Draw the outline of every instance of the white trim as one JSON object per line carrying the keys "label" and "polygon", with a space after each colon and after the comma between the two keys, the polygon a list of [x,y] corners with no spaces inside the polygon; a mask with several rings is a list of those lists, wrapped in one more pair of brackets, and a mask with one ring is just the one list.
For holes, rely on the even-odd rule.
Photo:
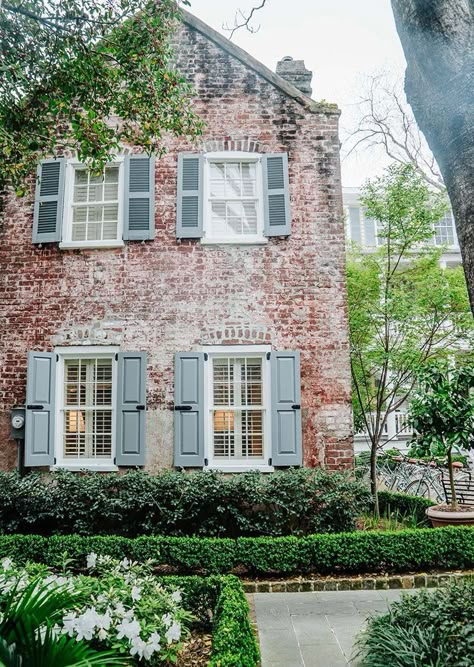
{"label": "white trim", "polygon": [[[268,465],[268,461],[271,457],[271,363],[266,354],[271,351],[271,345],[205,345],[200,348],[210,356],[205,364],[204,383],[204,430],[205,434],[204,455],[209,464],[204,469],[214,469],[226,472],[241,472],[253,470],[260,470],[264,472],[271,472],[274,468]],[[236,355],[262,359],[263,401],[263,457],[256,459],[235,459],[223,460],[219,458],[215,459],[212,452],[213,424],[210,413],[210,407],[212,403],[212,358],[223,358]]]}
{"label": "white trim", "polygon": [[61,239],[58,247],[66,249],[69,248],[107,248],[120,247],[124,246],[123,237],[124,193],[124,155],[116,157],[105,165],[108,166],[116,165],[119,167],[118,190],[118,211],[117,234],[116,239],[89,241],[72,241],[72,207],[74,183],[74,173],[76,168],[87,168],[87,165],[76,159],[67,160],[65,167],[65,182],[63,212],[63,221]]}
{"label": "white trim", "polygon": [[[201,244],[206,245],[220,245],[224,244],[239,245],[263,245],[268,243],[268,239],[264,235],[264,216],[262,156],[258,153],[250,153],[239,151],[222,151],[220,152],[209,152],[203,154],[204,163],[203,168],[203,236],[201,239]],[[257,233],[253,235],[239,235],[235,234],[222,237],[210,235],[210,222],[209,187],[210,172],[209,165],[210,161],[230,162],[235,161],[252,163],[256,163],[256,187],[257,213]]]}
{"label": "white trim", "polygon": [[[116,421],[117,379],[117,362],[115,356],[119,349],[119,346],[110,346],[91,345],[87,346],[74,346],[68,347],[62,346],[54,348],[54,353],[58,355],[58,361],[56,365],[56,379],[57,397],[55,411],[55,435],[54,450],[55,464],[49,469],[56,469],[60,468],[75,471],[86,469],[91,470],[111,471],[119,469],[114,463],[116,452]],[[64,421],[63,417],[64,395],[64,360],[75,358],[110,358],[112,362],[112,395],[111,400],[112,440],[111,457],[104,459],[80,459],[64,458],[63,453],[63,447]]]}

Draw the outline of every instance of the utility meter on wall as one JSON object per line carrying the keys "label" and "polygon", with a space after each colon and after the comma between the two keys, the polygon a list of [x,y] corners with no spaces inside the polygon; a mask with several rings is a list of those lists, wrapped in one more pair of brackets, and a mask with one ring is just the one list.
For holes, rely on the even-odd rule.
{"label": "utility meter on wall", "polygon": [[19,440],[23,440],[25,436],[25,408],[20,406],[12,408],[11,417],[11,435],[12,439]]}

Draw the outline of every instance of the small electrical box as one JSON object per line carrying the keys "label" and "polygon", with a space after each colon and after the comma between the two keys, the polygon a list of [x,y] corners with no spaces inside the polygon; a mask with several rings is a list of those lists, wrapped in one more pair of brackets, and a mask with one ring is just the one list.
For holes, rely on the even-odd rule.
{"label": "small electrical box", "polygon": [[25,436],[25,429],[26,411],[24,406],[17,406],[12,408],[11,415],[11,438],[15,440],[24,440]]}

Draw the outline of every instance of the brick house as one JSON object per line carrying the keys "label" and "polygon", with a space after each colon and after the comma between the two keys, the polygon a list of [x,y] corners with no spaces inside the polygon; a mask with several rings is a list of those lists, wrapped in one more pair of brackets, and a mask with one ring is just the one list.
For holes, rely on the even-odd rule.
{"label": "brick house", "polygon": [[14,469],[17,449],[10,433],[11,408],[26,403],[25,462],[27,467],[111,470],[128,466],[218,468],[228,471],[295,465],[345,467],[352,465],[350,381],[337,108],[309,99],[311,75],[299,61],[281,60],[277,75],[199,20],[186,12],[176,38],[177,65],[195,87],[195,106],[206,126],[198,144],[182,139],[169,141],[166,155],[156,161],[131,149],[105,168],[102,178],[91,176],[72,157],[46,160],[39,165],[35,196],[8,199],[0,233],[1,300],[0,383],[0,468]]}

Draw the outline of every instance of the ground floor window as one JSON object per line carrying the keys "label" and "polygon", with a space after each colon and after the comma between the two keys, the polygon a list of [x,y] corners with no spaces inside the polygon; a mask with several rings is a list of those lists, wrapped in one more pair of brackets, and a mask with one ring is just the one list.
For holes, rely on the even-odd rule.
{"label": "ground floor window", "polygon": [[267,434],[267,405],[266,358],[264,353],[251,353],[247,354],[218,352],[210,355],[208,370],[209,396],[209,416],[208,443],[209,457],[215,465],[264,462],[266,454],[265,445]]}
{"label": "ground floor window", "polygon": [[84,463],[111,463],[114,457],[114,442],[115,360],[113,355],[107,354],[71,356],[66,354],[60,358],[57,415],[56,457],[65,464]]}

